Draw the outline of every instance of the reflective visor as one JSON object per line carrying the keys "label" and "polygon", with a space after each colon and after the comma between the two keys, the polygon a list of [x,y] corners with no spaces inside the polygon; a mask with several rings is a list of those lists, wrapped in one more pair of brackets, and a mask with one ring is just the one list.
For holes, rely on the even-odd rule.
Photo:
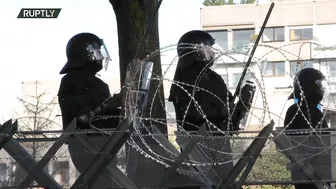
{"label": "reflective visor", "polygon": [[98,61],[102,61],[103,65],[105,69],[106,70],[107,70],[109,63],[112,60],[104,42],[102,38],[101,40],[101,44],[94,43],[94,44],[88,46],[87,49],[87,50],[89,54],[92,58],[94,60]]}
{"label": "reflective visor", "polygon": [[105,69],[106,71],[107,69],[110,61],[112,61],[112,60],[109,53],[107,48],[103,40],[104,39],[101,39],[102,49],[102,53],[105,57],[105,60],[103,64]]}

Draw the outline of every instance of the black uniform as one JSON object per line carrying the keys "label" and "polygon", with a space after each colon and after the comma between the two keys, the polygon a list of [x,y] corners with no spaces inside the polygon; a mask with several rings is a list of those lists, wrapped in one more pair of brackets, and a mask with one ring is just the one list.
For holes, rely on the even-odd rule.
{"label": "black uniform", "polygon": [[[207,119],[215,125],[217,126],[221,125],[222,129],[225,125],[222,125],[224,119],[226,119],[229,115],[225,104],[222,104],[227,102],[227,98],[232,99],[232,94],[227,90],[224,82],[220,75],[213,71],[208,69],[201,75],[200,75],[204,67],[202,64],[196,64],[192,68],[180,71],[176,71],[174,81],[179,82],[178,85],[172,84],[169,100],[173,102],[175,106],[176,114],[176,119],[182,124],[183,117],[185,113],[187,113],[183,124],[183,128],[188,131],[197,131],[199,126],[205,121],[202,115],[206,115]],[[195,93],[193,96],[195,100],[201,108],[202,114],[196,106],[193,100],[189,97],[188,93],[193,95],[194,85],[198,86],[201,89],[196,89]],[[201,77],[199,84],[194,84],[199,76]],[[186,112],[188,106],[191,101],[188,112]],[[210,94],[208,91],[212,92],[214,94]],[[217,96],[218,98],[214,97],[213,95]],[[185,89],[186,91],[182,90]]]}
{"label": "black uniform", "polygon": [[[194,30],[186,33],[181,38],[178,43],[178,51],[179,59],[176,70],[173,83],[170,92],[169,101],[173,102],[175,109],[177,122],[187,131],[196,131],[205,121],[203,114],[213,124],[222,130],[238,130],[240,120],[243,118],[248,109],[244,108],[242,101],[239,102],[233,115],[231,118],[232,122],[228,125],[228,119],[230,115],[228,107],[232,110],[235,105],[231,103],[232,99],[232,94],[227,88],[221,76],[209,68],[213,64],[215,57],[214,51],[210,48],[215,42],[211,35],[203,31]],[[208,124],[207,130],[217,131],[216,129]],[[195,46],[203,44],[202,48]],[[248,91],[249,89],[245,87],[243,91]],[[196,101],[200,108],[195,105]],[[245,104],[249,107],[249,102]],[[191,95],[194,99],[192,101]]]}
{"label": "black uniform", "polygon": [[[296,104],[291,105],[288,109],[286,113],[286,118],[285,116],[284,124],[286,127],[286,129],[310,129],[311,127],[316,128],[329,128],[325,119],[321,120],[323,119],[323,113],[317,108],[317,104],[308,104],[308,107],[305,103],[300,106]],[[306,119],[310,119],[308,118],[312,119],[310,121],[310,126],[307,122]],[[320,124],[319,122],[322,120],[323,121]],[[301,109],[302,113],[300,112]],[[302,102],[297,102],[300,103]]]}
{"label": "black uniform", "polygon": [[[284,122],[284,126],[288,129],[310,129],[311,127],[316,128],[328,128],[327,122],[323,118],[323,114],[317,107],[322,100],[323,99],[324,91],[321,81],[324,80],[323,74],[319,71],[313,68],[305,68],[299,72],[296,76],[294,80],[294,92],[290,95],[289,100],[294,98],[299,99],[297,103],[290,106],[286,113],[286,116]],[[297,189],[317,189],[316,184],[296,184],[295,187]],[[306,174],[304,172],[298,171],[292,172],[292,176],[297,177],[293,174],[302,175]],[[309,135],[307,134],[289,134],[287,135]],[[322,132],[321,134],[329,134],[329,132]],[[301,96],[300,92],[303,92],[304,98]],[[293,169],[298,170],[297,166],[294,166]],[[306,123],[308,119],[309,123]]]}
{"label": "black uniform", "polygon": [[[323,114],[317,107],[322,100],[324,95],[324,89],[322,85],[322,80],[324,80],[323,74],[319,71],[313,68],[305,68],[299,72],[296,76],[294,80],[294,92],[290,95],[289,99],[297,98],[298,100],[297,104],[293,104],[287,111],[285,119],[284,124],[288,129],[308,129],[312,127],[317,128],[327,128],[328,126],[326,120],[321,118],[323,118]],[[304,118],[303,115],[310,121],[310,126]],[[302,98],[300,93],[303,92],[304,98]],[[322,124],[317,123],[321,121],[322,119]],[[303,114],[299,110],[299,106]]]}
{"label": "black uniform", "polygon": [[[115,95],[111,98],[109,98],[111,95],[107,84],[95,76],[97,72],[101,70],[103,61],[107,59],[101,52],[101,48],[103,44],[102,40],[93,34],[87,33],[80,33],[70,39],[67,46],[67,53],[68,61],[60,73],[62,74],[66,74],[62,79],[58,94],[58,98],[62,114],[63,126],[64,130],[74,118],[78,118],[77,122],[77,126],[82,129],[90,129],[89,120],[91,116],[108,115],[112,115],[119,116],[119,106],[121,105],[120,94]],[[98,128],[113,128],[118,126],[118,118],[112,118],[91,123]],[[106,99],[108,99],[104,105],[105,106],[101,106]],[[97,111],[97,107],[101,107]]]}

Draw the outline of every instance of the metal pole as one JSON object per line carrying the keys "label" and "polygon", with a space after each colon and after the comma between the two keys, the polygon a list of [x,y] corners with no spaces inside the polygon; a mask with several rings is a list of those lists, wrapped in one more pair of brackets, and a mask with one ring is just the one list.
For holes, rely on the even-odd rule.
{"label": "metal pole", "polygon": [[274,2],[272,2],[267,14],[264,21],[260,31],[255,42],[248,60],[242,73],[242,75],[239,81],[236,89],[232,99],[232,103],[234,103],[235,99],[237,96],[240,90],[240,88],[244,79],[245,76],[248,68],[251,62],[257,47],[262,35],[268,21],[274,6]]}

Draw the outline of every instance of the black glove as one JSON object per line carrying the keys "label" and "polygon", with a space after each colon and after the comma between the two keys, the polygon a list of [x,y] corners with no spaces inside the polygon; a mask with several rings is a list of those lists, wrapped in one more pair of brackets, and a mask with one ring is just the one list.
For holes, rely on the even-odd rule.
{"label": "black glove", "polygon": [[102,115],[107,114],[113,112],[118,112],[118,107],[122,106],[121,105],[121,102],[122,96],[119,92],[118,94],[114,94],[111,98],[111,96],[108,98],[100,105],[93,111],[91,111],[88,113],[86,113],[77,117],[77,120],[80,126],[85,127],[89,128],[89,122],[92,117],[96,115]]}
{"label": "black glove", "polygon": [[248,84],[243,85],[245,86],[240,90],[240,96],[239,94],[240,102],[241,100],[243,104],[249,108],[252,102],[256,88],[254,84],[252,84],[254,83],[250,81],[246,83]]}
{"label": "black glove", "polygon": [[102,115],[108,113],[114,112],[118,110],[118,109],[121,105],[121,94],[119,93],[117,94],[116,94],[107,98],[107,99],[94,110],[94,115]]}
{"label": "black glove", "polygon": [[88,114],[84,114],[82,115],[77,117],[77,119],[80,121],[78,122],[87,123],[89,121],[90,117]]}
{"label": "black glove", "polygon": [[80,129],[88,129],[90,128],[89,124],[91,116],[88,114],[84,114],[82,115],[77,117],[77,124]]}
{"label": "black glove", "polygon": [[231,107],[235,110],[234,111],[231,118],[232,118],[233,130],[237,131],[240,130],[239,127],[240,121],[245,117],[251,106],[252,102],[256,89],[255,85],[251,81],[247,81],[240,91],[239,98],[239,100],[237,104],[234,105],[237,107]]}
{"label": "black glove", "polygon": [[109,109],[116,109],[122,105],[122,97],[121,93],[117,93],[115,94],[111,97],[109,98],[107,102]]}

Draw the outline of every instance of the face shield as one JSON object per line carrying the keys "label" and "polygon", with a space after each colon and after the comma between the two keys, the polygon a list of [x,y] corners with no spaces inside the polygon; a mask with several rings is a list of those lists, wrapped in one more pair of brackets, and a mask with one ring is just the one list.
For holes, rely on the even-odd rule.
{"label": "face shield", "polygon": [[102,61],[102,65],[104,66],[105,70],[107,70],[109,62],[112,60],[104,42],[102,38],[101,40],[101,44],[100,45],[96,43],[92,44],[87,47],[87,50],[89,54],[92,59],[93,60],[98,61]]}
{"label": "face shield", "polygon": [[212,66],[210,68],[213,70],[215,70],[217,66],[218,63],[224,63],[224,61],[222,57],[224,56],[222,56],[223,54],[223,50],[218,43],[215,43],[212,47],[212,51],[213,51],[215,55],[214,54],[214,58]]}
{"label": "face shield", "polygon": [[202,62],[206,63],[208,68],[210,69],[214,69],[213,66],[215,65],[216,59],[216,52],[214,48],[212,46],[208,45],[201,44],[199,45],[195,45],[194,47],[197,55],[197,59]]}
{"label": "face shield", "polygon": [[332,102],[330,102],[330,87],[326,79],[322,79],[320,80],[316,80],[315,83],[317,87],[317,91],[318,95],[322,98],[322,103],[327,106],[330,106],[328,105]]}
{"label": "face shield", "polygon": [[320,79],[322,80],[316,80],[315,83],[318,88],[322,91],[324,92],[322,93],[327,92],[328,92],[328,82],[324,79]]}
{"label": "face shield", "polygon": [[[329,86],[327,81],[323,78],[324,79],[317,80],[315,81],[315,85],[316,87],[314,88],[315,92],[314,94],[315,98],[320,100],[320,102],[317,106],[318,109],[322,111],[323,111],[323,107],[327,107],[331,106],[332,101],[333,101],[330,97],[330,86]],[[294,104],[298,103],[299,102],[297,98],[296,99],[293,91],[288,99],[294,99]]]}

